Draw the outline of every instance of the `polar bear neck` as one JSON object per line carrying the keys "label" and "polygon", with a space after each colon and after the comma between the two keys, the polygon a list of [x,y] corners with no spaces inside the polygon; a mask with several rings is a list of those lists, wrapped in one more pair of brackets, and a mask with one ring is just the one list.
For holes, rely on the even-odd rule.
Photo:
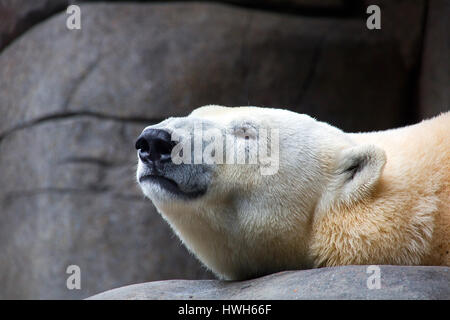
{"label": "polar bear neck", "polygon": [[257,221],[247,228],[232,228],[230,223],[219,220],[229,217],[236,216],[235,213],[222,211],[213,213],[209,211],[202,212],[202,208],[193,209],[194,205],[189,208],[172,204],[170,207],[165,206],[158,209],[187,248],[209,269],[221,279],[232,280],[242,280],[283,270],[312,268],[312,261],[308,260],[307,248],[308,244],[307,239],[310,232],[310,223],[300,222],[287,225],[272,224],[266,220],[262,220],[260,225]]}
{"label": "polar bear neck", "polygon": [[349,135],[358,143],[372,143],[384,149],[387,155],[387,162],[379,182],[369,197],[353,205],[334,208],[328,212],[318,214],[321,218],[314,222],[311,244],[311,252],[315,266],[332,266],[354,264],[393,264],[408,265],[431,264],[435,265],[450,264],[448,249],[450,238],[447,231],[450,226],[450,176],[450,125],[450,112],[439,118],[426,121],[413,126],[381,132]]}

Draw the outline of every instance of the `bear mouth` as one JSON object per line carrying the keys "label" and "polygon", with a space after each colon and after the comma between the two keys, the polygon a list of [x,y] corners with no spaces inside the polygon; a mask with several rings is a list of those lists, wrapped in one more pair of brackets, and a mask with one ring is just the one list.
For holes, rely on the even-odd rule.
{"label": "bear mouth", "polygon": [[163,189],[174,195],[184,198],[191,199],[196,198],[206,193],[206,189],[204,190],[200,190],[188,192],[182,190],[177,183],[173,180],[164,176],[158,175],[153,175],[147,174],[149,175],[144,175],[139,178],[139,183],[148,182],[153,183],[159,185]]}

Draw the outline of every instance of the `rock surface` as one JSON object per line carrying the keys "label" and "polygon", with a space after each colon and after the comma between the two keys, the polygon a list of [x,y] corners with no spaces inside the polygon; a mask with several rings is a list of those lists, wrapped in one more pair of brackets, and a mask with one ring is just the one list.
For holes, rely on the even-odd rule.
{"label": "rock surface", "polygon": [[348,266],[343,267],[326,268],[310,270],[283,272],[248,281],[236,282],[226,282],[215,280],[178,280],[160,281],[133,285],[116,289],[101,293],[89,298],[95,300],[123,299],[128,300],[157,299],[234,299],[238,300],[267,299],[279,299],[283,300],[298,299],[434,299],[450,299],[450,267],[420,267],[380,266],[381,289],[368,289],[367,280],[374,272],[367,273],[367,266]]}
{"label": "rock surface", "polygon": [[[74,4],[78,5],[85,2],[104,2],[100,0],[0,0],[0,51],[12,41],[30,28],[48,18],[55,13],[64,11],[68,5]],[[362,3],[365,1],[359,0],[350,2],[345,0],[224,0],[219,2],[228,3],[241,6],[249,6],[271,10],[275,10],[287,12],[296,12],[304,15],[313,14],[317,15],[326,14],[344,15],[345,16],[363,12]],[[156,2],[153,0],[111,0],[108,2]],[[187,1],[196,1],[194,0],[184,0]]]}
{"label": "rock surface", "polygon": [[[9,93],[1,98],[2,108],[6,113],[0,125],[1,132],[13,129],[15,125],[54,113],[89,111],[129,118],[158,119],[176,115],[184,115],[197,106],[214,103],[228,105],[255,105],[288,108],[314,116],[344,129],[355,131],[383,129],[404,125],[404,116],[410,106],[409,87],[420,38],[419,29],[412,27],[408,32],[408,43],[401,43],[389,27],[381,33],[369,33],[365,26],[365,19],[308,18],[274,14],[214,4],[146,4],[118,5],[82,5],[82,30],[68,30],[65,25],[65,14],[60,15],[35,27],[5,50],[0,58],[0,90]],[[417,5],[410,10],[421,12],[423,6]]]}
{"label": "rock surface", "polygon": [[64,9],[72,1],[68,0],[0,0],[0,51],[12,41],[32,26],[44,20],[53,14]]}
{"label": "rock surface", "polygon": [[429,0],[427,24],[425,35],[420,82],[420,109],[421,117],[426,118],[431,117],[443,112],[450,110],[450,18],[450,1],[444,0]]}
{"label": "rock surface", "polygon": [[[180,277],[196,279],[210,277],[193,257],[189,255],[167,225],[155,210],[150,201],[144,199],[135,182],[135,152],[132,142],[141,130],[144,124],[115,119],[107,119],[88,116],[75,116],[62,119],[54,119],[14,132],[0,144],[0,171],[3,181],[8,181],[1,189],[0,253],[6,261],[0,265],[1,298],[84,298],[97,291],[131,283]],[[81,290],[68,290],[66,286],[66,267],[73,264],[81,268]],[[26,148],[17,147],[26,142]]]}

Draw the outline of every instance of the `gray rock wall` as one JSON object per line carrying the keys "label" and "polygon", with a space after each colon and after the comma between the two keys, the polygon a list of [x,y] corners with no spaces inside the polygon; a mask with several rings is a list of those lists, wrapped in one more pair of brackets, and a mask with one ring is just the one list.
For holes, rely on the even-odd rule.
{"label": "gray rock wall", "polygon": [[[287,108],[314,116],[349,131],[376,130],[400,126],[440,111],[431,106],[446,100],[434,97],[444,96],[448,83],[445,73],[437,70],[448,47],[443,47],[429,35],[428,28],[442,28],[446,6],[436,0],[426,11],[426,1],[381,1],[383,30],[371,32],[365,28],[365,2],[330,0],[314,2],[306,0],[220,3],[82,3],[82,31],[69,31],[66,27],[66,14],[61,12],[70,1],[0,1],[0,90],[0,254],[3,258],[0,268],[0,298],[84,298],[99,292],[128,284],[167,279],[203,279],[212,277],[181,245],[149,201],[144,199],[134,181],[136,155],[132,144],[142,128],[170,116],[184,115],[203,104],[254,105]],[[82,290],[66,289],[66,267],[71,264],[80,265],[82,273]],[[419,90],[421,94],[420,105],[416,97]],[[436,54],[436,45],[444,53]]]}
{"label": "gray rock wall", "polygon": [[424,42],[420,80],[420,86],[419,109],[421,117],[431,117],[443,112],[450,110],[450,19],[450,1],[442,0],[430,0],[429,2],[426,28]]}

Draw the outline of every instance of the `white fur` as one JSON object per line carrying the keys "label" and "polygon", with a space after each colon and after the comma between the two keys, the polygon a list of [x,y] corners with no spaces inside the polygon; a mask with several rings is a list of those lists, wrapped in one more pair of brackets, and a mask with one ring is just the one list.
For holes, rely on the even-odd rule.
{"label": "white fur", "polygon": [[[215,165],[207,193],[196,199],[184,200],[168,194],[158,186],[147,183],[140,184],[144,194],[149,197],[183,242],[205,265],[220,277],[226,279],[243,279],[282,270],[354,263],[382,263],[415,264],[423,263],[432,246],[434,216],[438,200],[424,192],[409,220],[396,215],[402,214],[400,203],[411,200],[402,198],[403,190],[395,189],[393,196],[380,190],[385,165],[394,166],[408,166],[408,163],[389,163],[397,160],[392,151],[387,157],[383,144],[376,139],[356,137],[304,115],[284,110],[252,107],[229,108],[218,106],[205,106],[194,111],[186,118],[171,118],[151,128],[175,130],[183,123],[187,125],[199,120],[208,121],[218,128],[230,128],[243,123],[280,130],[280,160],[278,172],[273,175],[263,176],[255,165]],[[370,227],[359,227],[359,219],[367,219],[373,222]],[[389,219],[400,221],[396,231],[389,223]],[[142,175],[143,165],[139,162],[137,176]],[[386,245],[379,235],[386,231]],[[402,252],[392,256],[384,251]],[[424,185],[428,174],[424,171]],[[389,180],[389,187],[396,183]]]}

